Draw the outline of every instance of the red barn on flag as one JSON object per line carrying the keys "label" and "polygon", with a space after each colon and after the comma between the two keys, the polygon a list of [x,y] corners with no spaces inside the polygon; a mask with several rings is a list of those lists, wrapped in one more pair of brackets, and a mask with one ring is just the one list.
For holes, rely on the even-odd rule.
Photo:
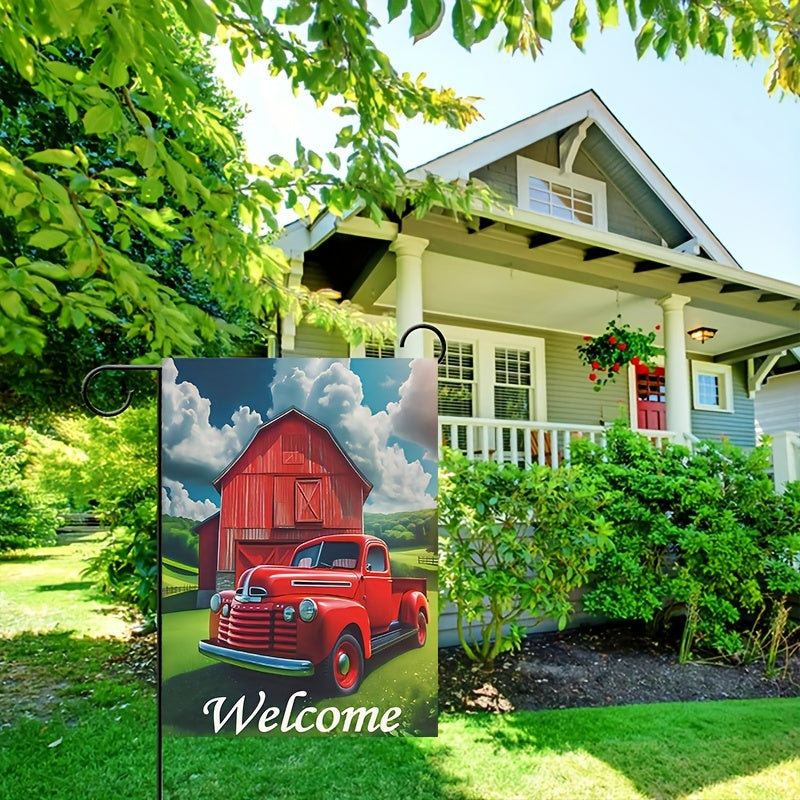
{"label": "red barn on flag", "polygon": [[199,539],[199,589],[202,596],[216,590],[234,588],[242,571],[261,564],[287,564],[297,544],[324,534],[363,534],[363,507],[372,487],[327,428],[296,409],[292,408],[258,428],[248,445],[212,483],[221,495],[220,511],[195,526]]}

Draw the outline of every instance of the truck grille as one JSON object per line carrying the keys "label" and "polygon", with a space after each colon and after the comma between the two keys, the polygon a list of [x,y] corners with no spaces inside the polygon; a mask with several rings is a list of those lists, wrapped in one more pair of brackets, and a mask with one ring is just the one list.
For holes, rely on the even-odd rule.
{"label": "truck grille", "polygon": [[277,609],[272,604],[250,603],[233,603],[229,618],[221,617],[219,621],[218,636],[221,643],[250,651],[260,651],[267,652],[276,651],[293,652],[296,647],[296,620],[288,622],[283,619],[283,608]]}

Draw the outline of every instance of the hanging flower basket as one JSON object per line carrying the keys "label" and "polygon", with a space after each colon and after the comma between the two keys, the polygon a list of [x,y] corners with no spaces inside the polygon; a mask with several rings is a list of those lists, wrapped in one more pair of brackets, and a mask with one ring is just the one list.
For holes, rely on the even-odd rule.
{"label": "hanging flower basket", "polygon": [[584,337],[585,343],[577,347],[580,359],[591,370],[587,378],[594,383],[594,390],[599,391],[607,382],[613,382],[623,366],[631,363],[635,365],[643,364],[652,369],[655,365],[655,358],[663,353],[663,349],[653,344],[657,333],[660,329],[660,325],[656,325],[653,331],[645,334],[641,328],[632,329],[629,324],[620,322],[621,314],[608,323],[604,332],[596,337]]}

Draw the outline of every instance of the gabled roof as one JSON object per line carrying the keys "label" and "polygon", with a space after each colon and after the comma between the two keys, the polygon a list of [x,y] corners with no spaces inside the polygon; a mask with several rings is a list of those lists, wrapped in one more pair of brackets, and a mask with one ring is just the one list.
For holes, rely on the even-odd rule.
{"label": "gabled roof", "polygon": [[248,450],[256,439],[267,429],[274,426],[281,421],[294,416],[298,417],[308,424],[324,431],[342,455],[346,462],[363,482],[365,489],[365,497],[369,494],[373,486],[345,451],[329,428],[293,406],[281,414],[258,427],[248,443],[241,451],[212,482],[215,488],[219,491],[221,481],[235,466]]}
{"label": "gabled roof", "polygon": [[597,161],[604,161],[615,173],[612,177],[622,190],[629,194],[633,183],[639,179],[651,190],[637,198],[638,202],[650,205],[655,213],[659,207],[670,212],[715,262],[740,267],[734,258],[593,90],[589,90],[507,127],[420,165],[409,172],[409,178],[423,178],[428,172],[449,180],[464,179],[481,168],[547,137],[564,131],[587,120],[592,122],[582,147]]}

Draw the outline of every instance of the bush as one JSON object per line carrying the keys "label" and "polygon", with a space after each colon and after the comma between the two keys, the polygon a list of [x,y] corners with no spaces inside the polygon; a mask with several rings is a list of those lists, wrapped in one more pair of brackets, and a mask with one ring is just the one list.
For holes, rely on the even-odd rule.
{"label": "bush", "polygon": [[746,634],[749,621],[758,614],[777,612],[799,577],[793,565],[800,550],[800,504],[791,488],[783,497],[776,495],[767,471],[769,452],[764,446],[747,452],[728,444],[701,443],[691,452],[685,447],[668,444],[662,449],[618,423],[609,431],[606,449],[583,441],[573,445],[573,462],[591,471],[605,485],[606,512],[615,528],[614,549],[598,557],[594,588],[584,596],[585,609],[611,618],[645,621],[653,635],[661,635],[674,615],[686,614],[680,650],[681,660],[689,657],[693,649],[730,654],[743,652],[747,647]]}
{"label": "bush", "polygon": [[519,646],[523,630],[515,622],[526,612],[537,618],[555,618],[562,629],[573,610],[570,592],[585,582],[599,554],[609,546],[610,527],[601,514],[596,485],[581,470],[533,466],[529,469],[493,462],[472,462],[457,451],[446,449],[440,467],[439,520],[448,533],[441,540],[440,584],[445,598],[456,605],[458,637],[466,655],[474,661],[490,664],[500,652]]}
{"label": "bush", "polygon": [[56,529],[63,519],[57,502],[38,489],[35,483],[26,478],[26,469],[30,464],[26,431],[16,426],[0,423],[0,551],[19,549],[55,543]]}

